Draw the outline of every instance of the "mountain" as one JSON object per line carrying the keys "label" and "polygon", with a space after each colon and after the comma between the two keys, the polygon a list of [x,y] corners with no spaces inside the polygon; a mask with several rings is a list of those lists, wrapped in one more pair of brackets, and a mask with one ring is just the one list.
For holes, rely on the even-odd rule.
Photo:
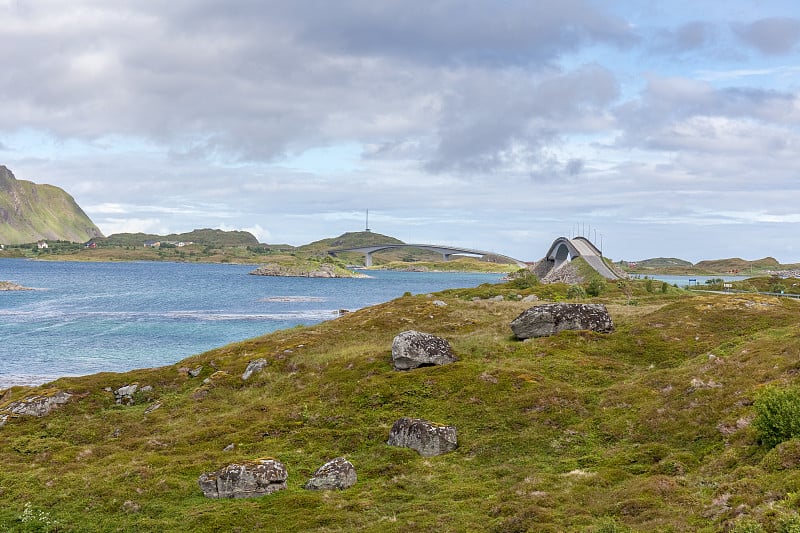
{"label": "mountain", "polygon": [[7,167],[0,165],[0,244],[22,244],[35,242],[41,240],[59,240],[77,242],[84,242],[103,235],[100,231],[69,194],[55,186],[35,183],[17,179]]}

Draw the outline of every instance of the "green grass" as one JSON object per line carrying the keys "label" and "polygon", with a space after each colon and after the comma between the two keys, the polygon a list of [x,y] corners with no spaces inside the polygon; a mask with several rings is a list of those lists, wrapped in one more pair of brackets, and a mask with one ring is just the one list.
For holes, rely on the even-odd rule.
{"label": "green grass", "polygon": [[[23,530],[22,514],[42,513],[62,531],[223,530],[255,531],[716,531],[753,524],[773,532],[798,519],[800,453],[794,440],[770,449],[760,444],[749,422],[755,414],[753,403],[764,386],[793,384],[800,366],[800,328],[796,320],[800,303],[752,295],[696,295],[680,290],[649,293],[642,282],[630,282],[624,289],[611,282],[596,300],[607,304],[617,327],[615,333],[570,332],[520,343],[512,338],[508,323],[529,305],[510,298],[533,293],[548,299],[564,299],[568,287],[520,283],[449,291],[435,296],[449,304],[441,308],[424,296],[408,296],[311,327],[298,327],[217,349],[164,368],[62,379],[44,388],[73,391],[78,398],[44,418],[14,419],[0,430],[0,529]],[[205,500],[196,482],[200,474],[234,462],[266,456],[279,459],[289,468],[288,490],[256,500]],[[426,459],[409,450],[385,445],[392,422],[404,415],[458,426],[459,448],[450,454]],[[409,328],[447,337],[460,360],[456,364],[400,372],[391,370],[390,351],[393,336]],[[359,482],[342,492],[307,492],[301,487],[319,465],[342,454],[356,466]],[[135,382],[155,387],[132,406],[118,406],[106,389]],[[267,368],[244,383],[240,377],[249,360],[267,358]],[[15,387],[2,395],[1,404],[31,393]],[[199,378],[189,378],[179,367],[204,366]],[[505,301],[471,300],[497,294],[508,295]],[[158,400],[162,407],[146,415],[144,410]]]}

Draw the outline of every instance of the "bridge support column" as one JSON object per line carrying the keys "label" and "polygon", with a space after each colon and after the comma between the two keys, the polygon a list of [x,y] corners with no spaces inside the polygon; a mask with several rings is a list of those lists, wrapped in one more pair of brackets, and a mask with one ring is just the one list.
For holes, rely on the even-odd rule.
{"label": "bridge support column", "polygon": [[372,253],[370,252],[366,252],[365,255],[365,267],[371,267],[373,264],[372,257]]}

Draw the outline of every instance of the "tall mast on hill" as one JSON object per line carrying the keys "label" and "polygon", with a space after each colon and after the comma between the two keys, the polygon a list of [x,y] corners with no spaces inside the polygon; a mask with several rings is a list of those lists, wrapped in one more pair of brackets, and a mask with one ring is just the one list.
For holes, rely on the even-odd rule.
{"label": "tall mast on hill", "polygon": [[366,213],[366,221],[365,230],[366,232],[370,232],[371,231],[369,228],[369,211],[367,208]]}

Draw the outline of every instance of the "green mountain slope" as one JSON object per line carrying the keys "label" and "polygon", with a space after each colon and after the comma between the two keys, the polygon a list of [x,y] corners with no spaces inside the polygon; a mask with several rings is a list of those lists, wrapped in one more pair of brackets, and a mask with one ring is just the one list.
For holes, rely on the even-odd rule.
{"label": "green mountain slope", "polygon": [[69,194],[57,187],[50,185],[42,185],[16,179],[13,174],[7,167],[0,165],[0,244],[21,244],[35,242],[39,240],[57,240],[79,242],[84,242],[96,237],[102,237],[102,233],[88,217]]}

